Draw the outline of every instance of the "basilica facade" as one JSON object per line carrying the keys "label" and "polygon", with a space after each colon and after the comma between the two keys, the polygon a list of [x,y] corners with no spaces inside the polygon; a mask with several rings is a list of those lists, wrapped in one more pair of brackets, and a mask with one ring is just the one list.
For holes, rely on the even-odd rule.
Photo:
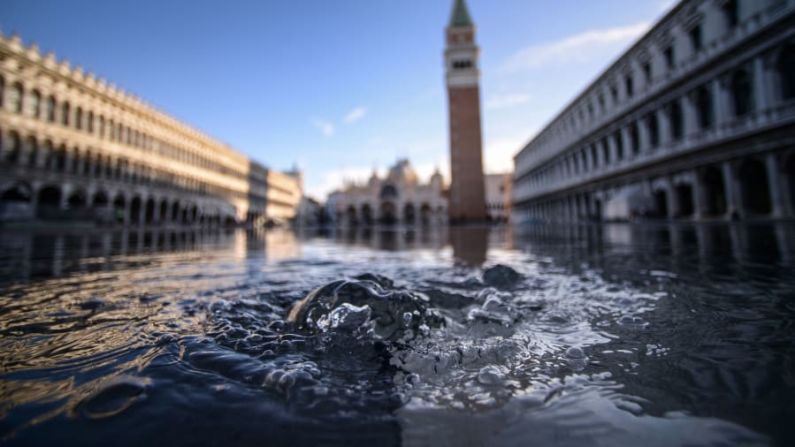
{"label": "basilica facade", "polygon": [[375,171],[366,183],[348,183],[341,189],[329,195],[327,209],[337,225],[346,226],[390,225],[398,224],[415,225],[438,225],[447,222],[447,200],[444,194],[444,183],[441,175],[437,170],[427,183],[422,183],[409,161],[404,159],[399,161],[390,168],[386,176],[379,176]]}

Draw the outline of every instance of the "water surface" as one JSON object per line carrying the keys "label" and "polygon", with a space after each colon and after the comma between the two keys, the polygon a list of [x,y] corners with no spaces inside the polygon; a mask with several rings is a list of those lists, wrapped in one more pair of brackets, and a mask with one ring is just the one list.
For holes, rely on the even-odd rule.
{"label": "water surface", "polygon": [[[144,443],[272,445],[288,444],[473,445],[795,445],[795,389],[793,327],[795,320],[795,225],[611,226],[586,225],[509,229],[365,230],[328,233],[274,231],[44,232],[0,231],[0,436],[3,444],[140,445]],[[351,306],[304,325],[287,320],[292,305],[317,288],[342,279],[381,296],[410,296],[419,310],[396,306],[388,335],[375,320],[377,306]],[[497,263],[514,269],[519,278],[491,277]]]}

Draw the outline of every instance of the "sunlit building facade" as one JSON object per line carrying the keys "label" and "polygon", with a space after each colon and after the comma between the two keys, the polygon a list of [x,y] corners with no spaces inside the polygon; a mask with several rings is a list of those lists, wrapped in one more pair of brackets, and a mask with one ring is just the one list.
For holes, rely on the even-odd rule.
{"label": "sunlit building facade", "polygon": [[[64,61],[57,61],[53,54],[42,55],[35,45],[24,46],[19,37],[0,37],[0,221],[35,219],[76,220],[141,225],[261,222],[268,217],[270,180],[279,176],[236,150],[157,110],[143,101]],[[300,196],[300,184],[279,182],[278,187]],[[275,206],[280,216],[288,213]]]}
{"label": "sunlit building facade", "polygon": [[792,218],[795,205],[795,0],[692,0],[680,2],[551,121],[514,158],[513,220],[624,220],[644,217],[693,220],[714,219]]}
{"label": "sunlit building facade", "polygon": [[299,171],[281,172],[272,170],[268,170],[267,175],[267,186],[266,215],[269,222],[276,223],[289,223],[294,221],[297,215],[303,195],[303,177]]}

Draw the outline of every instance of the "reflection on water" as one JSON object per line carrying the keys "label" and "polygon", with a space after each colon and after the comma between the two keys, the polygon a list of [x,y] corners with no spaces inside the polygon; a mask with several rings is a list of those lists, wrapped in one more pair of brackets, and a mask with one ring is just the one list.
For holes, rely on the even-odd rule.
{"label": "reflection on water", "polygon": [[[513,445],[534,442],[547,445],[662,445],[793,444],[795,433],[788,423],[795,415],[793,324],[795,320],[795,225],[537,226],[517,229],[445,228],[423,231],[407,229],[296,233],[288,231],[0,232],[0,436],[7,444],[58,442],[77,445],[164,443],[272,444],[377,442],[382,444]],[[302,326],[286,320],[291,306],[316,287],[367,273],[349,285],[360,291],[353,307],[326,308],[327,316]],[[387,320],[401,329],[387,340],[378,329]],[[400,305],[381,301],[386,296],[414,297]],[[498,262],[514,270],[491,269]]]}

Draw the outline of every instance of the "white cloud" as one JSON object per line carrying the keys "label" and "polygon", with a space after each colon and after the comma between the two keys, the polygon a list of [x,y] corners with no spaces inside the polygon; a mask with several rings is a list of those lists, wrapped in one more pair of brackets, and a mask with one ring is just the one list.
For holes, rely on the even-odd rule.
{"label": "white cloud", "polygon": [[492,96],[487,100],[485,105],[487,110],[494,110],[508,108],[524,104],[530,100],[530,95],[518,93],[511,94],[501,94]]}
{"label": "white cloud", "polygon": [[330,137],[334,135],[336,129],[334,124],[328,121],[320,119],[312,119],[312,125],[318,129],[325,137]]}
{"label": "white cloud", "polygon": [[343,119],[344,123],[348,124],[352,124],[357,122],[366,116],[367,112],[367,108],[363,107],[364,106],[359,106],[350,111]]}
{"label": "white cloud", "polygon": [[513,172],[513,157],[530,138],[533,132],[528,134],[494,138],[486,141],[484,147],[484,171],[488,173],[496,173]]}
{"label": "white cloud", "polygon": [[307,190],[309,194],[324,200],[328,194],[334,190],[342,187],[347,182],[352,181],[361,182],[367,180],[372,173],[373,168],[365,166],[353,166],[334,170],[324,171],[320,181],[307,185]]}
{"label": "white cloud", "polygon": [[591,30],[570,36],[560,40],[526,47],[513,55],[501,66],[501,71],[509,73],[531,70],[556,64],[588,60],[595,57],[604,57],[604,52],[615,52],[620,46],[625,45],[637,38],[649,29],[650,22],[642,22],[634,24],[610,28]]}

